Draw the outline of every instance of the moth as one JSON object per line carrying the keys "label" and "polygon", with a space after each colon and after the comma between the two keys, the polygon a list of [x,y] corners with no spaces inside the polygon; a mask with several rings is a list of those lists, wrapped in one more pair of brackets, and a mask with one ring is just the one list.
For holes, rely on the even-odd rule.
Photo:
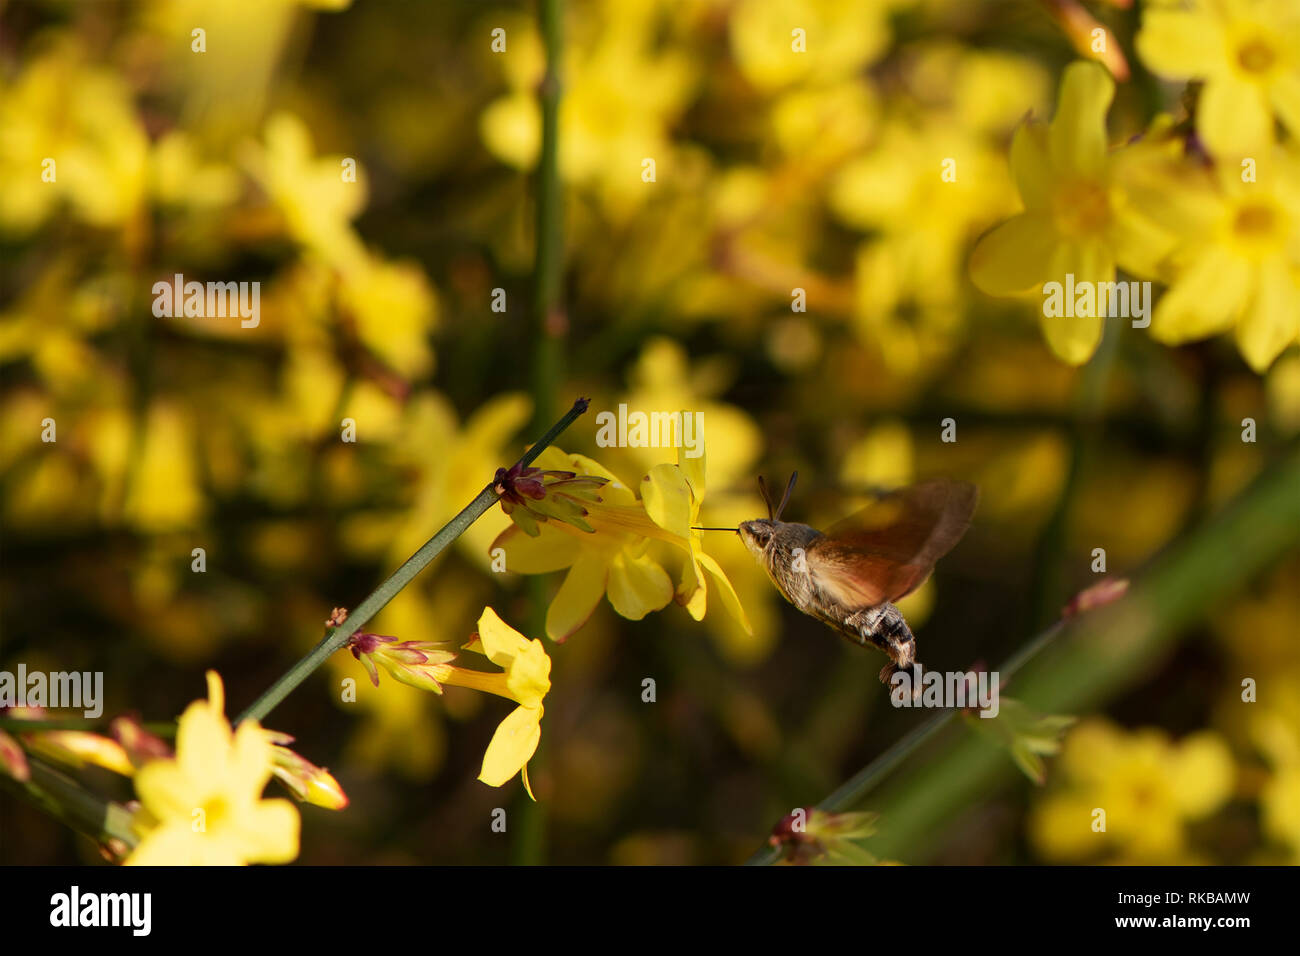
{"label": "moth", "polygon": [[908,669],[916,662],[916,640],[895,602],[917,589],[930,574],[936,562],[954,547],[968,528],[979,496],[974,484],[943,479],[927,481],[888,494],[822,532],[805,524],[780,520],[793,491],[798,472],[791,476],[779,505],[775,507],[766,482],[759,477],[760,490],[768,509],[768,517],[744,522],[736,529],[703,529],[736,531],[787,601],[803,612],[825,623],[857,645],[878,647],[892,660],[879,674],[886,685],[895,672]]}

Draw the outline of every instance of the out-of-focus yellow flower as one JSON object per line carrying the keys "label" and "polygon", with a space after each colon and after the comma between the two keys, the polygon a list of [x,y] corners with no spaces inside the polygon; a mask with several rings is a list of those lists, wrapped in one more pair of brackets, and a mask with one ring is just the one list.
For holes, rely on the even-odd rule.
{"label": "out-of-focus yellow flower", "polygon": [[165,405],[156,405],[150,412],[144,425],[143,448],[133,470],[128,466],[127,496],[122,514],[127,522],[147,531],[162,531],[190,527],[204,513],[206,502],[200,490],[190,429],[185,418],[178,409]]}
{"label": "out-of-focus yellow flower", "polygon": [[772,90],[799,82],[833,82],[852,76],[884,53],[890,41],[889,17],[893,9],[909,5],[905,0],[797,0],[776,4],[763,0],[739,0],[730,16],[730,38],[733,55],[743,75],[759,89]]}
{"label": "out-of-focus yellow flower", "polygon": [[29,64],[13,83],[0,84],[0,176],[5,184],[4,202],[0,204],[0,227],[25,232],[41,224],[60,200],[67,201],[79,219],[98,227],[118,227],[134,222],[142,210],[148,182],[148,139],[134,109],[127,86],[113,72],[84,64],[80,50],[72,42],[62,41],[29,60]]}
{"label": "out-of-focus yellow flower", "polygon": [[[718,400],[716,396],[728,387],[734,376],[725,359],[703,360],[692,363],[680,342],[657,335],[646,342],[629,373],[629,388],[619,400],[633,410],[673,412],[688,410],[698,413],[701,432],[707,428],[710,481],[715,488],[729,489],[738,482],[753,481],[755,464],[763,448],[762,433],[752,416],[742,408]],[[628,455],[642,468],[676,461],[676,451],[670,447],[627,448]]]}
{"label": "out-of-focus yellow flower", "polygon": [[367,190],[364,172],[358,166],[356,182],[344,181],[341,155],[316,157],[307,127],[299,117],[287,112],[278,112],[267,120],[264,132],[264,145],[248,149],[246,163],[284,219],[285,229],[293,239],[331,264],[342,266],[364,259],[365,249],[349,223],[366,204]]}
{"label": "out-of-focus yellow flower", "polygon": [[[1235,769],[1228,746],[1211,730],[1194,733],[1175,744],[1158,728],[1127,732],[1100,718],[1085,720],[1068,735],[1056,767],[1063,777],[1062,784],[1037,804],[1030,818],[1031,839],[1046,859],[1061,861],[1090,859],[1115,850],[1134,862],[1159,862],[1179,859],[1186,849],[1186,823],[1208,816],[1225,803],[1233,789]],[[1105,831],[1093,830],[1098,810],[1104,811]]]}
{"label": "out-of-focus yellow flower", "polygon": [[434,357],[428,340],[438,321],[437,300],[431,285],[422,269],[412,261],[388,262],[372,254],[367,253],[351,259],[342,267],[341,303],[355,325],[356,334],[363,344],[406,379],[425,375],[432,371]]}
{"label": "out-of-focus yellow flower", "polygon": [[[572,31],[563,66],[565,88],[559,115],[559,166],[564,179],[597,190],[609,209],[621,215],[637,206],[651,193],[641,179],[643,158],[655,159],[658,179],[662,179],[677,150],[668,129],[686,107],[698,72],[685,51],[656,41],[659,12],[655,3],[603,0],[584,12],[585,29]],[[534,166],[540,146],[541,116],[535,92],[545,65],[533,21],[525,21],[507,29],[512,56],[504,57],[511,91],[489,104],[480,121],[480,133],[487,148],[500,159],[525,170]]]}
{"label": "out-of-focus yellow flower", "polygon": [[201,162],[193,138],[182,130],[173,130],[164,135],[154,144],[151,155],[151,193],[160,202],[167,205],[212,208],[224,206],[233,202],[238,195],[240,187],[239,178],[233,169],[222,164]]}
{"label": "out-of-focus yellow flower", "polygon": [[176,759],[152,761],[136,773],[135,784],[142,805],[135,822],[143,838],[126,862],[130,865],[239,865],[258,862],[285,863],[297,857],[299,845],[299,814],[290,802],[282,799],[263,800],[261,795],[273,772],[273,747],[256,721],[243,721],[234,733],[224,715],[224,693],[221,680],[215,671],[208,671],[208,699],[191,703],[179,720]]}
{"label": "out-of-focus yellow flower", "polygon": [[[1048,281],[1064,282],[1068,273],[1077,282],[1113,282],[1116,264],[1141,240],[1123,214],[1122,205],[1110,182],[1106,120],[1115,85],[1108,73],[1094,62],[1078,61],[1064,71],[1057,113],[1049,126],[1030,121],[1016,131],[1011,150],[1011,168],[1026,210],[996,228],[982,238],[970,256],[970,275],[980,290],[993,295],[1018,295],[1038,290]],[[1102,317],[1046,316],[1040,308],[1042,327],[1051,349],[1064,361],[1077,365],[1089,360],[1101,339]]]}
{"label": "out-of-focus yellow flower", "polygon": [[1134,206],[1158,218],[1181,239],[1169,255],[1170,287],[1157,304],[1151,319],[1151,335],[1162,342],[1177,344],[1234,330],[1240,352],[1254,370],[1263,373],[1284,348],[1300,339],[1300,163],[1294,154],[1279,150],[1272,156],[1258,157],[1255,182],[1243,182],[1240,168],[1220,162],[1215,176],[1188,169],[1141,190],[1130,189]]}
{"label": "out-of-focus yellow flower", "polygon": [[1167,78],[1204,81],[1196,109],[1197,131],[1215,157],[1233,161],[1266,148],[1273,140],[1273,117],[1279,118],[1294,135],[1300,135],[1300,8],[1291,0],[1194,0],[1182,6],[1146,6],[1136,44],[1139,55],[1151,70]]}

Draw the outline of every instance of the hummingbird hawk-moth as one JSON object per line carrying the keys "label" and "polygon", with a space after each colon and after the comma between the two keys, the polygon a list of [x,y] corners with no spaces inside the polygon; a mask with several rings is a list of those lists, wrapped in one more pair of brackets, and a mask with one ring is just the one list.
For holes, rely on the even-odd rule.
{"label": "hummingbird hawk-moth", "polygon": [[950,551],[968,528],[979,495],[972,484],[944,479],[923,482],[888,494],[822,532],[807,525],[780,520],[798,477],[793,473],[779,505],[774,507],[766,482],[760,477],[760,489],[768,509],[768,518],[742,522],[736,530],[748,549],[756,556],[781,594],[800,611],[824,622],[857,645],[875,645],[892,659],[879,675],[887,685],[893,673],[912,667],[916,659],[916,639],[894,603],[921,586],[939,559]]}

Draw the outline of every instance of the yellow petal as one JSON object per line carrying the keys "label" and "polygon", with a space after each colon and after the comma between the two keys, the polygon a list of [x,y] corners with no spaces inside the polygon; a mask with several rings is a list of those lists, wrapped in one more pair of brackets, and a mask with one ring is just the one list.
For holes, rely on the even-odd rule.
{"label": "yellow petal", "polygon": [[1045,124],[1031,121],[1024,123],[1017,129],[1013,138],[1010,154],[1010,166],[1022,200],[1029,210],[1044,209],[1050,205],[1053,177],[1050,161],[1047,128]]}
{"label": "yellow petal", "polygon": [[1144,10],[1141,29],[1134,41],[1141,60],[1154,72],[1170,79],[1186,79],[1206,76],[1225,56],[1225,39],[1218,19],[1202,11],[1156,10]]}
{"label": "yellow petal", "polygon": [[[700,411],[697,415],[696,423],[698,444],[693,458],[684,440],[678,449],[677,458],[678,468],[690,487],[693,497],[693,514],[697,514],[704,497],[706,489],[706,454],[703,437],[703,424],[704,412]],[[684,410],[681,414],[684,423],[690,413]]]}
{"label": "yellow petal", "polygon": [[1257,86],[1225,74],[1207,81],[1202,91],[1198,105],[1197,130],[1212,154],[1221,161],[1234,164],[1243,157],[1257,155],[1257,151],[1268,146],[1272,139],[1273,119],[1263,93]]}
{"label": "yellow petal", "polygon": [[507,687],[514,700],[526,707],[540,707],[543,699],[551,687],[549,677],[551,661],[540,641],[531,639],[515,658],[507,676]]}
{"label": "yellow petal", "polygon": [[[1100,315],[1085,316],[1071,315],[1050,316],[1043,312],[1040,304],[1041,326],[1050,348],[1060,358],[1070,365],[1081,365],[1088,361],[1094,353],[1101,339],[1104,322]],[[1066,274],[1073,274],[1076,285],[1080,282],[1108,282],[1114,280],[1114,261],[1105,243],[1099,240],[1088,240],[1083,242],[1062,243],[1053,259],[1053,274],[1055,281],[1064,282]]]}
{"label": "yellow petal", "polygon": [[152,761],[136,772],[134,783],[135,789],[143,805],[154,816],[161,820],[188,816],[201,799],[194,782],[175,760],[163,759]]}
{"label": "yellow petal", "polygon": [[226,719],[212,709],[207,701],[195,701],[188,706],[179,720],[176,742],[177,759],[185,771],[199,780],[209,773],[212,766],[225,766],[232,739],[232,732]]}
{"label": "yellow petal", "polygon": [[234,843],[241,862],[286,863],[296,858],[299,851],[300,817],[297,809],[289,801],[279,798],[259,801],[241,811],[234,825],[234,832],[227,837]]}
{"label": "yellow petal", "polygon": [[692,520],[692,497],[690,488],[680,469],[672,464],[655,465],[641,481],[641,494],[646,512],[657,525],[673,534],[689,540],[692,534],[690,527]]}
{"label": "yellow petal", "polygon": [[583,554],[570,569],[564,581],[548,609],[546,626],[548,635],[552,640],[563,641],[579,629],[591,615],[605,590],[607,575],[607,563],[601,555]]}
{"label": "yellow petal", "polygon": [[[204,863],[204,836],[191,831],[188,820],[159,826],[145,835],[124,863],[129,866],[186,866]],[[239,862],[231,852],[226,862],[230,865],[235,865]]]}
{"label": "yellow petal", "polygon": [[1156,340],[1168,344],[1177,344],[1218,334],[1231,328],[1236,321],[1250,292],[1250,270],[1243,260],[1212,246],[1192,261],[1160,299],[1152,316],[1151,333]]}
{"label": "yellow petal", "polygon": [[522,770],[526,763],[534,755],[540,741],[540,722],[543,712],[541,708],[529,708],[520,706],[504,719],[498,727],[485,753],[479,780],[491,786],[501,786]]}
{"label": "yellow petal", "polygon": [[669,575],[655,560],[645,555],[636,558],[624,551],[615,558],[609,567],[608,596],[611,604],[618,614],[630,620],[641,620],[648,612],[660,610],[672,600],[673,588]]}
{"label": "yellow petal", "polygon": [[1224,803],[1232,793],[1235,775],[1235,769],[1230,751],[1222,739],[1212,732],[1204,731],[1187,736],[1179,746],[1170,769],[1172,789],[1179,808],[1189,817],[1194,819],[1212,812]]}
{"label": "yellow petal", "polygon": [[550,523],[541,525],[538,537],[529,536],[523,529],[513,524],[499,535],[492,543],[492,550],[499,548],[504,549],[506,570],[513,573],[530,574],[549,573],[569,567],[576,561],[584,542]]}
{"label": "yellow petal", "polygon": [[1260,265],[1257,273],[1255,294],[1237,326],[1237,339],[1239,350],[1255,372],[1263,373],[1295,337],[1300,329],[1300,290],[1282,258],[1273,258]]}
{"label": "yellow petal", "polygon": [[224,690],[221,677],[215,670],[208,670],[205,675],[208,691],[208,700],[212,708],[217,714],[224,715],[225,711],[224,704]]}
{"label": "yellow petal", "polygon": [[492,607],[485,607],[478,620],[477,625],[482,652],[490,661],[504,668],[509,668],[517,655],[526,650],[530,640],[504,622]]}
{"label": "yellow petal", "polygon": [[1049,130],[1049,148],[1053,166],[1058,172],[1066,171],[1089,177],[1099,177],[1105,170],[1107,148],[1106,115],[1114,93],[1114,81],[1104,67],[1092,61],[1075,61],[1066,68],[1062,81],[1058,108]]}
{"label": "yellow petal", "polygon": [[747,634],[753,634],[753,629],[741,603],[731,583],[723,570],[714,558],[706,554],[700,553],[698,557],[699,563],[713,579],[724,605],[728,611],[738,622]]}
{"label": "yellow petal", "polygon": [[1037,289],[1050,279],[1050,262],[1059,240],[1047,213],[1030,212],[1016,216],[998,226],[981,238],[971,254],[969,268],[972,281],[982,291],[991,295],[1018,295]]}
{"label": "yellow petal", "polygon": [[224,785],[253,800],[259,798],[272,773],[273,749],[257,722],[253,720],[242,721],[236,731],[228,763],[230,775]]}

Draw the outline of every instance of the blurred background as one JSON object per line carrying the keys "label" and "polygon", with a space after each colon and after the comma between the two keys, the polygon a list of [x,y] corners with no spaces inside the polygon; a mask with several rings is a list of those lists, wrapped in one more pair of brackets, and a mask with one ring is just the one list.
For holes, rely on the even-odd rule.
{"label": "blurred background", "polygon": [[[557,444],[595,458],[630,483],[674,450],[597,448],[594,412],[618,408],[703,411],[710,483],[702,523],[722,526],[763,514],[755,477],[801,475],[787,518],[823,527],[865,501],[868,490],[941,475],[977,482],[983,497],[971,532],[904,608],[930,668],[994,667],[1053,622],[1074,593],[1096,582],[1094,548],[1104,548],[1107,575],[1128,576],[1243,490],[1300,433],[1300,356],[1294,346],[1259,376],[1222,340],[1169,349],[1117,319],[1090,364],[1072,369],[1048,351],[1030,305],[980,295],[966,276],[973,241],[1021,207],[1006,162],[1012,132],[1026,113],[1051,117],[1061,70],[1080,53],[1050,4],[989,0],[571,0],[564,4],[563,97],[558,128],[565,262],[545,369],[533,300],[543,44],[533,3],[243,0],[85,3],[0,1],[0,486],[3,490],[0,669],[103,670],[107,713],[170,721],[204,692],[204,670],[219,670],[234,715],[318,640],[331,607],[354,606],[581,394],[593,407]],[[883,663],[786,605],[737,540],[709,538],[754,624],[750,635],[717,610],[700,623],[675,606],[632,623],[603,603],[581,631],[548,651],[554,663],[530,803],[517,779],[497,790],[476,782],[483,751],[509,704],[451,686],[441,698],[386,680],[376,690],[350,655],[339,653],[265,721],[340,780],[352,803],[342,813],[304,806],[301,863],[738,863],[758,849],[781,816],[819,800],[928,715],[892,708],[876,674]],[[910,756],[925,771],[862,807],[880,812],[881,855],[906,863],[1295,862],[1300,855],[1300,565],[1294,550],[1185,627],[1141,668],[1097,686],[1089,711],[1038,706],[1080,717],[1037,787],[1003,754],[977,794],[932,785],[962,766],[942,747]],[[490,570],[489,543],[509,520],[495,508],[366,628],[410,641],[467,637],[485,604],[529,636],[543,637],[537,586]],[[97,862],[96,847],[7,793],[0,793],[0,857],[14,864]],[[1112,143],[1138,132],[1181,91],[1146,74],[1130,49],[1140,10],[1089,3],[1129,55],[1110,118]],[[152,285],[178,272],[188,279],[261,282],[260,321],[154,316]],[[82,778],[116,799],[130,799],[130,782],[92,768]],[[1101,840],[1077,824],[1096,805],[1123,821]],[[817,55],[790,57],[790,23],[805,25]],[[1259,703],[1240,706],[1242,674],[1269,677]],[[357,703],[337,702],[342,678],[358,680]],[[509,809],[507,834],[491,832],[492,808]],[[58,157],[57,182],[39,181],[43,157]],[[342,419],[355,420],[357,443],[339,441]],[[946,157],[957,158],[956,183],[937,175]],[[1257,442],[1242,442],[1242,419],[1258,422]],[[41,442],[44,418],[56,420],[57,443]],[[656,679],[657,702],[641,702],[644,678]]]}

